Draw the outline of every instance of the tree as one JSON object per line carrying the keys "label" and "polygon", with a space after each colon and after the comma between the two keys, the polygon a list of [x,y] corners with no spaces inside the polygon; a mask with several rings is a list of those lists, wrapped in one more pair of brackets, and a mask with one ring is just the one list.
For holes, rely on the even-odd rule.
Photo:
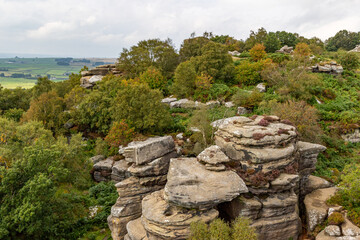
{"label": "tree", "polygon": [[30,103],[31,95],[32,97],[31,89],[21,89],[20,87],[13,89],[3,89],[0,85],[0,110],[4,111],[15,108],[20,109],[27,111],[29,107]]}
{"label": "tree", "polygon": [[159,89],[163,91],[166,87],[167,85],[167,81],[162,75],[160,71],[154,67],[149,67],[146,71],[141,74],[139,78],[141,83],[149,84],[147,85],[152,89]]}
{"label": "tree", "polygon": [[33,98],[36,98],[40,96],[42,94],[51,91],[53,86],[53,82],[46,77],[39,77],[36,83],[36,85],[32,88],[32,92]]}
{"label": "tree", "polygon": [[290,47],[295,47],[299,40],[298,39],[298,34],[296,34],[284,31],[278,31],[277,30],[276,35],[280,42],[281,47],[285,45],[286,45]]}
{"label": "tree", "polygon": [[202,48],[210,41],[208,38],[202,37],[192,37],[194,38],[185,39],[182,44],[179,52],[181,61],[185,61],[190,60],[191,57],[194,57],[201,56],[203,52],[202,53]]}
{"label": "tree", "polygon": [[266,47],[266,52],[270,53],[274,53],[275,51],[280,49],[281,42],[280,41],[274,32],[269,32],[264,42],[264,46]]}
{"label": "tree", "polygon": [[144,132],[157,133],[161,132],[168,127],[171,122],[171,118],[170,114],[166,109],[165,105],[161,103],[163,96],[159,90],[150,89],[147,85],[141,85],[129,85],[123,89],[119,90],[119,91],[112,107],[112,116],[115,121],[121,121],[122,119],[126,119],[131,127],[134,127],[136,131]]}
{"label": "tree", "polygon": [[341,48],[342,48],[348,51],[354,48],[355,48],[356,45],[360,44],[360,32],[358,32],[358,33],[345,30],[341,30],[332,37],[331,37],[325,41],[325,46],[326,50],[331,51],[336,51]]}
{"label": "tree", "polygon": [[170,39],[163,41],[159,39],[152,39],[148,40],[144,40],[139,42],[136,46],[132,46],[129,50],[124,48],[118,60],[119,62],[117,68],[128,78],[133,78],[139,76],[143,72],[149,67],[152,66],[160,70],[163,76],[167,78],[171,77],[179,61],[179,57],[174,48]]}
{"label": "tree", "polygon": [[297,44],[294,51],[294,56],[298,58],[306,58],[310,56],[311,52],[311,51],[310,47],[305,43],[301,42]]}
{"label": "tree", "polygon": [[228,53],[226,46],[218,43],[212,42],[208,42],[202,49],[202,55],[197,57],[193,57],[191,60],[195,67],[197,74],[203,73],[209,75],[213,78],[215,83],[225,83],[229,84],[233,82],[234,76],[234,68],[233,61],[231,57]]}
{"label": "tree", "polygon": [[263,44],[255,44],[254,47],[251,48],[249,52],[251,57],[253,61],[258,61],[262,59],[266,56],[265,47]]}
{"label": "tree", "polygon": [[254,45],[258,43],[258,44],[262,44],[265,42],[267,35],[267,31],[262,27],[263,28],[259,28],[257,32],[255,32],[252,30],[250,31],[250,35],[247,40],[246,38],[245,45],[245,49],[248,50],[255,46]]}
{"label": "tree", "polygon": [[172,93],[181,98],[186,97],[192,96],[195,89],[195,85],[196,73],[194,65],[191,61],[186,61],[179,64],[175,71],[174,82],[170,89]]}
{"label": "tree", "polygon": [[42,93],[39,97],[32,100],[30,104],[30,108],[29,109],[24,116],[24,121],[39,121],[43,123],[46,128],[56,132],[61,129],[65,121],[63,113],[65,106],[64,100],[57,95],[55,91],[46,92]]}

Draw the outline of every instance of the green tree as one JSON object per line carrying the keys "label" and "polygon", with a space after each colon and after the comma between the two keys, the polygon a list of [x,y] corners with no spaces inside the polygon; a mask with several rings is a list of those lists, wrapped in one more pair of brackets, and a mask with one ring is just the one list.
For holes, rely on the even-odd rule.
{"label": "green tree", "polygon": [[151,89],[159,89],[163,91],[166,88],[167,84],[167,80],[164,78],[159,70],[153,67],[149,67],[146,71],[141,74],[139,78],[141,83],[145,83],[148,84]]}
{"label": "green tree", "polygon": [[114,102],[112,109],[112,116],[115,121],[119,121],[123,119],[126,119],[130,125],[137,131],[154,133],[161,132],[167,128],[171,122],[171,117],[165,106],[161,102],[163,96],[159,90],[150,89],[147,85],[141,85],[129,85],[123,89],[119,90]]}
{"label": "green tree", "polygon": [[258,44],[262,44],[265,42],[267,35],[267,30],[262,27],[263,28],[259,28],[257,32],[255,32],[252,30],[251,29],[250,34],[248,38],[246,39],[245,44],[245,50],[248,50],[255,46],[254,45],[258,43]]}
{"label": "green tree", "polygon": [[215,83],[225,83],[229,84],[233,82],[234,78],[234,67],[233,62],[231,57],[228,53],[226,46],[218,43],[212,42],[208,42],[202,49],[202,55],[197,57],[193,57],[190,61],[194,64],[197,74],[204,73],[213,77]]}
{"label": "green tree", "polygon": [[255,44],[250,50],[249,52],[252,60],[255,61],[259,61],[263,59],[263,57],[264,59],[266,55],[265,46],[262,44]]}
{"label": "green tree", "polygon": [[264,46],[266,47],[266,52],[270,53],[274,53],[275,51],[280,49],[281,45],[281,43],[280,41],[274,32],[269,32],[264,42]]}
{"label": "green tree", "polygon": [[0,84],[0,112],[15,108],[20,109],[27,111],[29,107],[30,103],[31,95],[32,97],[31,89],[21,89],[20,87],[13,89],[3,89]]}
{"label": "green tree", "polygon": [[195,88],[195,82],[197,74],[196,73],[195,68],[192,62],[191,61],[187,61],[179,64],[175,71],[174,81],[170,89],[171,92],[178,97],[182,98],[184,97],[188,97],[193,95]]}
{"label": "green tree", "polygon": [[341,48],[342,48],[348,51],[354,48],[355,48],[356,45],[360,44],[360,33],[353,32],[345,30],[341,30],[334,35],[336,36],[331,37],[325,41],[325,46],[326,50],[331,51],[336,51]]}
{"label": "green tree", "polygon": [[170,39],[163,41],[159,39],[152,39],[148,40],[144,40],[139,42],[136,46],[132,46],[129,50],[124,48],[118,60],[119,62],[117,68],[128,78],[133,78],[139,76],[143,72],[149,67],[152,66],[160,70],[163,76],[167,78],[171,77],[179,61],[179,57],[174,48]]}
{"label": "green tree", "polygon": [[53,82],[47,77],[39,77],[37,80],[36,84],[32,89],[32,97],[35,98],[39,97],[42,94],[51,91],[53,87]]}
{"label": "green tree", "polygon": [[194,57],[201,56],[203,52],[202,53],[202,49],[209,41],[209,39],[204,37],[192,37],[194,38],[185,39],[182,44],[179,52],[181,61],[185,61],[190,60],[191,57]]}
{"label": "green tree", "polygon": [[278,31],[277,30],[276,35],[280,42],[281,47],[285,45],[286,45],[290,47],[295,47],[299,40],[298,39],[298,34],[296,34],[284,31]]}
{"label": "green tree", "polygon": [[24,116],[24,121],[39,121],[43,123],[46,128],[56,132],[61,129],[65,122],[64,113],[63,113],[65,106],[64,100],[57,95],[55,91],[51,91],[49,92],[45,92],[38,97],[32,100],[29,109]]}

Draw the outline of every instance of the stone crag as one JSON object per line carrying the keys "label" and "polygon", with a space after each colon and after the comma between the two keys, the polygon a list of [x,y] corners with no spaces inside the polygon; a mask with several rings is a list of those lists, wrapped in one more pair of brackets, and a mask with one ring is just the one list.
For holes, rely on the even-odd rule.
{"label": "stone crag", "polygon": [[114,239],[141,240],[186,239],[190,233],[190,223],[201,220],[208,223],[219,216],[230,221],[240,216],[250,218],[260,240],[271,239],[297,239],[301,231],[301,221],[299,216],[305,196],[319,188],[330,188],[330,183],[310,175],[315,169],[317,155],[326,148],[324,146],[298,141],[295,127],[284,122],[275,116],[258,116],[251,119],[244,117],[234,117],[215,123],[218,129],[215,135],[215,145],[208,147],[195,158],[177,157],[171,137],[156,138],[141,142],[132,143],[122,151],[126,162],[131,165],[126,171],[132,176],[116,184],[119,194],[119,199],[113,208],[108,220]]}

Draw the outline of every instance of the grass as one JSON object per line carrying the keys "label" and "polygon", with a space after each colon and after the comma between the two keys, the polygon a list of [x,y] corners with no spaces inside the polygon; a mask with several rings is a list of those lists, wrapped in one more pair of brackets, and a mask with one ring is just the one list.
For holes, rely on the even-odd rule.
{"label": "grass", "polygon": [[[89,68],[93,68],[93,62],[98,61],[97,59],[88,59],[92,62],[83,64],[79,63],[71,64],[68,66],[62,66],[57,64],[54,58],[0,58],[0,74],[4,74],[5,77],[0,77],[0,84],[5,88],[13,89],[17,87],[26,88],[30,88],[35,85],[38,77],[43,76],[49,76],[52,81],[62,81],[68,79],[68,75],[71,73],[78,73],[86,64]],[[24,74],[30,74],[32,78],[14,78],[10,77],[13,73]],[[7,69],[7,72],[2,70]],[[113,60],[109,60],[110,63]]]}

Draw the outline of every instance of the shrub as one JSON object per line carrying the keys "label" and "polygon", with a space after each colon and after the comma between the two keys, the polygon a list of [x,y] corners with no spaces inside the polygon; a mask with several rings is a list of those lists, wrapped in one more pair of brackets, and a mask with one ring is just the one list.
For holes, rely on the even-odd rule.
{"label": "shrub", "polygon": [[191,234],[188,240],[232,240],[258,240],[257,235],[254,228],[250,227],[251,223],[249,219],[241,217],[237,217],[230,225],[226,223],[220,219],[216,219],[208,225],[202,221],[195,222],[191,223],[190,230]]}
{"label": "shrub", "polygon": [[171,124],[171,118],[170,114],[167,110],[165,105],[161,103],[163,96],[159,90],[151,89],[146,85],[129,85],[123,89],[119,90],[112,107],[112,115],[115,121],[121,121],[122,119],[126,119],[130,126],[134,127],[136,131],[156,133],[162,132],[164,130]]}
{"label": "shrub", "polygon": [[[112,126],[108,134],[105,138],[106,143],[109,144],[112,149],[118,150],[118,147],[121,145],[125,146],[126,145],[130,142],[131,142],[134,136],[134,128],[130,128],[128,124],[123,120],[121,120],[117,122],[113,122]],[[110,151],[113,152],[115,151]]]}
{"label": "shrub", "polygon": [[295,57],[302,58],[310,56],[311,52],[311,51],[310,47],[305,43],[301,42],[299,43],[295,46],[294,55]]}
{"label": "shrub", "polygon": [[256,44],[249,50],[250,56],[253,61],[259,61],[261,60],[266,56],[265,47],[263,44],[258,44],[260,43]]}
{"label": "shrub", "polygon": [[246,85],[254,85],[261,82],[262,81],[261,72],[262,70],[271,65],[272,62],[271,59],[265,59],[267,60],[263,60],[256,62],[251,62],[247,60],[245,61],[241,61],[235,68],[235,79],[238,83]]}
{"label": "shrub", "polygon": [[337,212],[333,212],[328,218],[328,224],[331,225],[341,225],[345,221],[344,217],[341,213]]}
{"label": "shrub", "polygon": [[360,65],[360,59],[358,55],[358,53],[352,52],[347,52],[341,57],[340,62],[344,68],[344,69],[349,70],[356,70]]}
{"label": "shrub", "polygon": [[209,75],[205,73],[201,73],[201,75],[198,75],[195,80],[196,89],[197,88],[203,90],[209,90],[211,88],[213,80],[213,78]]}
{"label": "shrub", "polygon": [[232,239],[237,240],[258,240],[257,235],[254,228],[250,227],[251,222],[249,219],[241,217],[239,217],[235,219],[235,220],[232,224]]}
{"label": "shrub", "polygon": [[298,102],[289,100],[291,101],[283,103],[270,102],[270,106],[266,106],[270,109],[271,114],[290,121],[295,125],[299,133],[300,139],[311,142],[316,142],[321,143],[321,138],[320,138],[323,133],[318,123],[319,118],[317,110],[313,107],[307,104],[303,101]]}
{"label": "shrub", "polygon": [[159,70],[154,67],[148,67],[146,71],[142,73],[139,77],[141,83],[145,83],[148,84],[151,89],[158,89],[163,90],[166,88],[167,82],[166,78],[164,78]]}
{"label": "shrub", "polygon": [[263,94],[258,91],[255,90],[251,92],[249,91],[241,90],[239,90],[233,95],[232,100],[237,106],[241,106],[247,108],[252,108],[256,106],[262,101],[263,95]]}

